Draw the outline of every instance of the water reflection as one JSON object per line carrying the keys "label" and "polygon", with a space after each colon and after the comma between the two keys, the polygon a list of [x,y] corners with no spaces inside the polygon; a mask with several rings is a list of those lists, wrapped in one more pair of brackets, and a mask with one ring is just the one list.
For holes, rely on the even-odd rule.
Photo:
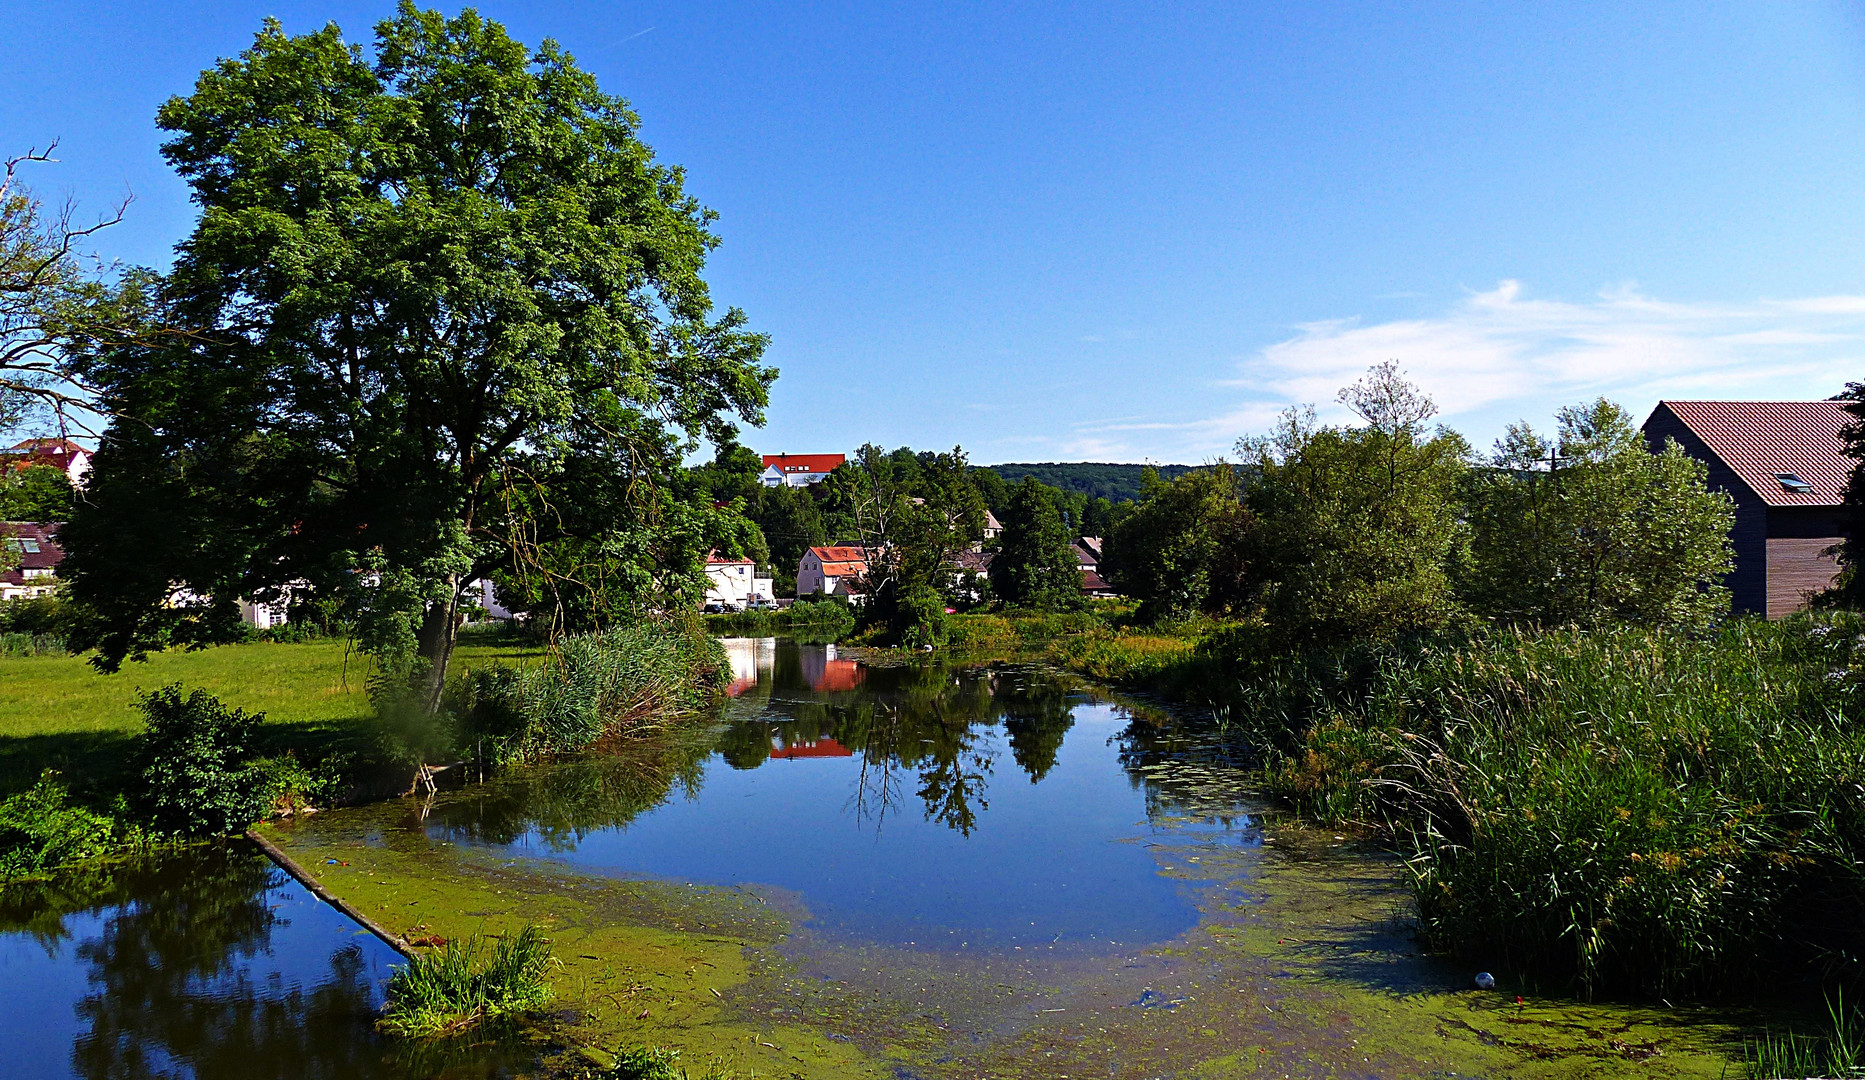
{"label": "water reflection", "polygon": [[1255,833],[1239,789],[1221,784],[1194,806],[1176,769],[1194,761],[1222,773],[1221,743],[1104,700],[1047,672],[1025,667],[868,666],[830,646],[741,638],[726,642],[738,689],[715,728],[696,737],[668,735],[628,751],[522,771],[443,797],[412,835],[494,848],[509,856],[545,856],[610,873],[719,884],[774,886],[800,894],[819,930],[917,942],[929,935],[978,942],[1147,941],[1169,938],[1198,920],[1193,887],[1164,873],[1193,819],[1214,843],[1252,843]]}
{"label": "water reflection", "polygon": [[351,1078],[506,1075],[489,1051],[442,1047],[414,1059],[372,1030],[383,984],[398,956],[326,905],[321,904],[246,845],[200,847],[0,890],[0,983],[10,988],[9,1008],[0,1014],[0,1044],[7,1048],[6,1076],[110,1078]]}

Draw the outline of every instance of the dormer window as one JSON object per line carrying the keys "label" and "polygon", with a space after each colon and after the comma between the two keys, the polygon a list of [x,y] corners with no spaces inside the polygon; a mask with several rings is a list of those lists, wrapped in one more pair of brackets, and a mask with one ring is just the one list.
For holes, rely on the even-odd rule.
{"label": "dormer window", "polygon": [[1813,493],[1813,486],[1793,472],[1779,472],[1774,474],[1784,490],[1790,493]]}

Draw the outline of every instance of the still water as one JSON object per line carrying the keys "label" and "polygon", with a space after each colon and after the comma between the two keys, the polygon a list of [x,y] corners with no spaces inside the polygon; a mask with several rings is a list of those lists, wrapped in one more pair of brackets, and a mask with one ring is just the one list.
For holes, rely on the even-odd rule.
{"label": "still water", "polygon": [[774,887],[798,896],[817,935],[901,943],[965,943],[974,947],[1137,945],[1169,940],[1198,923],[1205,884],[1194,886],[1161,873],[1161,847],[1187,841],[1228,846],[1259,844],[1261,833],[1235,799],[1194,819],[1162,806],[1144,768],[1159,752],[1154,730],[1124,710],[1028,668],[868,667],[838,656],[836,648],[757,639],[727,640],[737,677],[723,728],[703,759],[652,806],[591,814],[580,821],[536,817],[538,807],[558,805],[524,780],[487,788],[482,798],[449,800],[426,819],[429,838],[563,861],[586,870],[716,885]]}

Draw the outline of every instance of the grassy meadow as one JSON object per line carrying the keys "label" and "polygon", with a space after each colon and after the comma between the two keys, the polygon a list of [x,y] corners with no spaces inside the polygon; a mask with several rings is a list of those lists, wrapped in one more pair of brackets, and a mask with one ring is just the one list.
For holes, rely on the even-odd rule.
{"label": "grassy meadow", "polygon": [[[373,736],[366,684],[371,662],[338,639],[293,644],[253,643],[153,654],[143,663],[126,662],[117,674],[99,674],[84,657],[61,655],[0,657],[0,797],[27,788],[44,768],[57,768],[75,789],[110,790],[127,759],[131,738],[142,724],[135,705],[141,693],[175,682],[212,693],[229,706],[265,714],[261,749],[269,754],[291,750],[314,759],[332,751],[369,749]],[[460,670],[491,661],[522,662],[543,656],[537,646],[463,643],[455,655]]]}

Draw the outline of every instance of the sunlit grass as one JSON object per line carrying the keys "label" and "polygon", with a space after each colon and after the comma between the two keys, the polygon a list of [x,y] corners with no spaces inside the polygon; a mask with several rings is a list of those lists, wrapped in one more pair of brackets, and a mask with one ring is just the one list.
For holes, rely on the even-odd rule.
{"label": "sunlit grass", "polygon": [[463,943],[451,940],[435,952],[416,955],[389,980],[381,1026],[383,1031],[408,1038],[454,1033],[486,1019],[535,1009],[552,998],[547,974],[552,962],[549,945],[538,925],[530,924],[518,934],[495,941],[483,962],[484,942],[477,935]]}

